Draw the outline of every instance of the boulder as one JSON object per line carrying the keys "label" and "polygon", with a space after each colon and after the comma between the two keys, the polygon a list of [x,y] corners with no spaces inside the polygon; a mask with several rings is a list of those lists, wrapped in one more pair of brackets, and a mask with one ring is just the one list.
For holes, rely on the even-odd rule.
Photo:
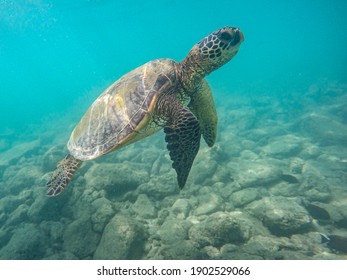
{"label": "boulder", "polygon": [[150,198],[156,200],[161,200],[168,196],[179,193],[179,189],[177,185],[176,178],[176,177],[173,170],[168,174],[159,176],[152,177],[147,183],[141,184],[137,190],[139,193],[143,193],[145,194]]}
{"label": "boulder", "polygon": [[207,259],[207,254],[203,252],[203,251],[199,249],[199,245],[194,242],[190,240],[182,240],[173,244],[167,245],[162,246],[159,252],[163,259],[170,260],[196,260]]}
{"label": "boulder", "polygon": [[273,234],[280,236],[287,236],[296,233],[300,233],[305,232],[309,229],[311,225],[312,219],[305,208],[300,205],[293,199],[286,198],[282,197],[267,197],[256,201],[246,206],[246,210],[263,222],[263,223],[271,232]]}
{"label": "boulder", "polygon": [[303,144],[303,139],[299,137],[289,134],[287,135],[281,136],[273,138],[270,143],[261,149],[262,153],[263,153],[269,156],[282,159],[281,158],[294,156],[300,152]]}
{"label": "boulder", "polygon": [[106,198],[111,200],[120,196],[129,191],[133,190],[143,183],[149,181],[149,174],[145,170],[130,162],[121,163],[107,163],[93,164],[84,175],[87,185],[99,191],[101,190],[105,192]]}
{"label": "boulder", "polygon": [[156,217],[157,215],[157,211],[155,207],[153,202],[148,198],[146,194],[140,194],[135,202],[132,206],[132,210],[138,215],[143,218],[148,219],[152,219]]}
{"label": "boulder", "polygon": [[260,189],[252,188],[246,188],[248,189],[243,189],[239,191],[234,192],[230,197],[233,206],[238,207],[242,207],[251,202],[252,202],[260,197],[262,193],[258,190]]}
{"label": "boulder", "polygon": [[34,141],[22,143],[17,144],[11,148],[1,153],[0,160],[0,166],[4,165],[8,165],[13,163],[20,159],[23,156],[30,153],[40,147],[40,143],[39,139]]}
{"label": "boulder", "polygon": [[272,195],[277,196],[290,197],[294,197],[300,195],[300,190],[298,186],[299,185],[289,184],[285,182],[280,182],[269,189],[269,193]]}
{"label": "boulder", "polygon": [[0,251],[0,259],[15,260],[26,260],[41,259],[45,254],[46,247],[48,243],[44,234],[40,231],[36,225],[32,224],[23,223],[20,227],[16,228],[9,242]]}
{"label": "boulder", "polygon": [[11,166],[7,168],[4,172],[3,177],[4,182],[6,182],[6,191],[12,194],[17,195],[25,189],[29,189],[36,185],[39,181],[42,175],[41,171],[35,166],[28,165],[24,166],[18,165],[20,166]]}
{"label": "boulder", "polygon": [[305,135],[307,135],[319,142],[322,145],[345,145],[346,141],[347,130],[347,126],[331,115],[320,114],[314,113],[310,113],[305,115],[299,120],[297,124],[297,128]]}
{"label": "boulder", "polygon": [[26,217],[29,206],[25,204],[21,204],[10,214],[8,218],[4,224],[5,227],[14,226],[18,225],[24,221],[22,220],[26,220]]}
{"label": "boulder", "polygon": [[161,226],[158,231],[158,235],[159,235],[161,241],[166,244],[171,244],[188,239],[188,231],[191,226],[192,226],[191,222],[190,222],[186,220],[180,220],[168,217]]}
{"label": "boulder", "polygon": [[265,186],[267,186],[272,184],[280,179],[281,171],[275,164],[263,159],[260,159],[255,161],[251,160],[252,161],[233,161],[227,165],[232,169],[232,173],[236,182],[243,188]]}
{"label": "boulder", "polygon": [[193,241],[197,242],[201,247],[209,246],[220,247],[228,243],[241,244],[247,241],[253,234],[266,232],[260,222],[253,218],[241,212],[236,211],[234,212],[217,212],[210,215],[203,221],[192,226],[189,231],[189,238]]}
{"label": "boulder", "polygon": [[274,254],[276,254],[283,246],[278,238],[276,238],[270,235],[268,236],[263,236],[259,235],[253,237],[245,244],[240,248],[240,252],[250,255],[254,256],[255,259],[273,259]]}
{"label": "boulder", "polygon": [[207,215],[213,213],[217,211],[222,210],[223,206],[223,202],[221,198],[216,194],[212,192],[210,192],[210,193],[199,196],[198,200],[199,204],[197,208],[193,211],[194,215],[198,216],[201,215]]}
{"label": "boulder", "polygon": [[64,244],[63,245],[64,250],[70,252],[76,256],[80,259],[86,259],[90,258],[96,249],[98,243],[100,239],[100,235],[94,232],[92,228],[92,224],[87,214],[67,225],[63,235]]}
{"label": "boulder", "polygon": [[52,171],[54,171],[59,161],[62,160],[67,152],[66,150],[65,150],[63,145],[57,145],[59,146],[55,146],[51,147],[48,151],[46,151],[42,158],[42,170],[44,173]]}
{"label": "boulder", "polygon": [[187,218],[191,209],[191,205],[189,199],[179,198],[174,203],[171,208],[171,211],[175,217],[179,219],[183,219]]}
{"label": "boulder", "polygon": [[42,187],[38,188],[35,188],[34,194],[33,196],[35,200],[30,206],[28,210],[27,215],[30,221],[35,222],[39,222],[43,220],[59,220],[61,217],[64,210],[64,206],[69,198],[69,196],[63,195],[58,196],[53,199],[53,198],[46,196],[46,187]]}
{"label": "boulder", "polygon": [[109,221],[114,215],[115,211],[114,211],[112,203],[107,199],[103,197],[97,199],[92,202],[92,207],[94,208],[93,213],[91,216],[91,221],[93,225],[93,229],[95,232],[102,233],[106,225]]}
{"label": "boulder", "polygon": [[63,236],[65,228],[63,223],[59,221],[42,221],[39,226],[42,231],[43,231],[45,235],[49,237],[49,241],[50,247],[52,247],[56,248],[56,246],[60,249],[61,249],[63,241]]}
{"label": "boulder", "polygon": [[110,221],[106,226],[99,244],[94,254],[94,259],[107,259],[111,260],[132,259],[141,259],[144,251],[145,230],[143,224],[133,219],[128,216],[121,214],[116,214]]}

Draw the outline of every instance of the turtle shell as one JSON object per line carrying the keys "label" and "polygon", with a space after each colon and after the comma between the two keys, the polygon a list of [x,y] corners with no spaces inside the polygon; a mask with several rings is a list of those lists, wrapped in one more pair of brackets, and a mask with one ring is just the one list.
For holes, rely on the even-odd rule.
{"label": "turtle shell", "polygon": [[174,61],[169,59],[161,59],[149,62],[135,69],[122,77],[105,90],[94,102],[82,118],[73,131],[67,145],[70,152],[75,158],[82,160],[87,160],[96,158],[128,144],[135,142],[158,131],[161,127],[156,124],[153,120],[155,105],[159,95],[168,91],[176,82],[176,76],[175,72]]}

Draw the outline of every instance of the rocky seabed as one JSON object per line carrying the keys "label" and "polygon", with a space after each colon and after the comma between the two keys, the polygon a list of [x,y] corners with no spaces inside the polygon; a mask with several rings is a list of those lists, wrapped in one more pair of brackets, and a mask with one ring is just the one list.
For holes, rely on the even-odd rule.
{"label": "rocky seabed", "polygon": [[347,259],[347,86],[331,82],[314,85],[302,92],[295,92],[284,97],[254,97],[232,98],[218,107],[219,119],[219,131],[216,145],[212,149],[202,143],[185,188],[179,191],[166,147],[163,132],[159,134],[94,161],[85,162],[65,192],[54,198],[45,196],[46,183],[56,164],[66,153],[65,143],[73,126],[63,127],[49,125],[31,141],[22,138],[12,145],[6,142],[6,136],[0,143],[0,259]]}

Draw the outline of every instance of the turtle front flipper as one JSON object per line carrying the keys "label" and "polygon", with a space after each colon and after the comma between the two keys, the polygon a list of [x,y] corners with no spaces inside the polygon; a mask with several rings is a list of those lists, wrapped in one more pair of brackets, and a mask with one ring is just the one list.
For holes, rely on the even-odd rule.
{"label": "turtle front flipper", "polygon": [[217,133],[217,123],[218,119],[216,109],[215,107],[211,90],[206,80],[202,80],[202,81],[198,88],[196,93],[192,97],[190,102],[188,106],[197,118],[199,121],[201,127],[201,131],[204,138],[209,147],[213,146],[215,142]]}
{"label": "turtle front flipper", "polygon": [[173,162],[172,167],[176,170],[178,183],[180,190],[184,187],[192,165],[200,146],[200,139],[201,135],[200,126],[198,121],[192,112],[179,103],[171,104],[174,109],[168,123],[164,128],[165,135],[165,141],[168,143],[167,148],[170,153],[170,157]]}
{"label": "turtle front flipper", "polygon": [[48,181],[47,186],[48,187],[47,194],[49,196],[56,196],[58,195],[64,190],[74,174],[79,167],[81,165],[82,161],[75,158],[72,155],[68,154],[65,158],[58,163],[57,167],[52,176],[50,180]]}

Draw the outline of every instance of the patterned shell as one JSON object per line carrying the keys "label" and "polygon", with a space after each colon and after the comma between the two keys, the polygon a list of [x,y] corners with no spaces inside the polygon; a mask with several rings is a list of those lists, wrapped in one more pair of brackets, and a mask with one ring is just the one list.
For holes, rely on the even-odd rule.
{"label": "patterned shell", "polygon": [[75,128],[67,145],[70,152],[75,158],[82,160],[87,160],[96,158],[128,144],[135,142],[159,130],[161,127],[152,122],[155,104],[159,95],[166,92],[175,84],[176,78],[174,61],[169,59],[160,59],[151,61],[135,69],[122,77],[108,88],[98,97],[87,111]]}

